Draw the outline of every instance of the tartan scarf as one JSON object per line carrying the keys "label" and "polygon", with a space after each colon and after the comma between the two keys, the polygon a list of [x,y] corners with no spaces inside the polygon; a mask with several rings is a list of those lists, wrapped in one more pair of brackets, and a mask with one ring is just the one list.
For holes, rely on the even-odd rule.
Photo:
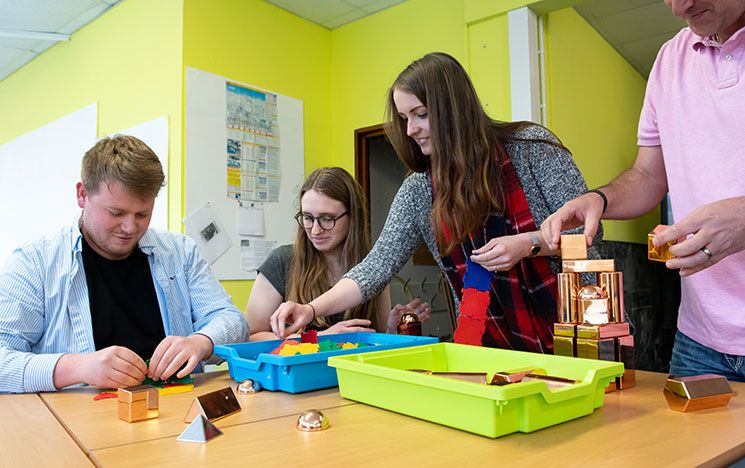
{"label": "tartan scarf", "polygon": [[[556,319],[557,301],[557,280],[546,257],[523,258],[508,271],[491,272],[468,259],[471,253],[493,238],[537,230],[523,190],[507,152],[503,150],[501,160],[504,183],[506,216],[500,213],[491,213],[482,227],[465,238],[450,255],[442,258],[446,273],[455,291],[459,293],[460,306],[458,322],[454,338],[455,342],[469,344],[546,353],[553,353],[552,327]],[[449,237],[449,231],[443,225],[445,237]]]}

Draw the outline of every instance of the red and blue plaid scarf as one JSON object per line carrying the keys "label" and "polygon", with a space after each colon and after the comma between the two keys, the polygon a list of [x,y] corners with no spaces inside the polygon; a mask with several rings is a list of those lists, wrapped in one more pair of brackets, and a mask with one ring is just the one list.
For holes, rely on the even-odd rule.
{"label": "red and blue plaid scarf", "polygon": [[553,353],[552,327],[556,319],[557,301],[557,279],[545,257],[524,258],[508,271],[490,272],[468,259],[472,252],[493,238],[537,230],[524,193],[509,157],[505,150],[502,155],[502,172],[504,181],[506,214],[492,213],[479,231],[473,233],[457,246],[450,255],[442,258],[446,273],[455,291],[459,293],[460,306],[458,323],[454,338],[455,342],[494,347],[548,353]]}

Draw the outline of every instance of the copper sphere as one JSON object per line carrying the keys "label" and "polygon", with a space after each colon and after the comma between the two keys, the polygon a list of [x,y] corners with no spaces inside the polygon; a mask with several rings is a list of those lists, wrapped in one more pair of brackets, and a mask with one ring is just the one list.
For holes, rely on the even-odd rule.
{"label": "copper sphere", "polygon": [[297,429],[304,432],[315,432],[324,430],[329,427],[329,419],[319,410],[312,409],[303,412],[298,418],[296,425]]}
{"label": "copper sphere", "polygon": [[604,291],[599,287],[595,285],[588,285],[581,288],[578,293],[578,298],[581,300],[585,300],[602,299],[607,297]]}

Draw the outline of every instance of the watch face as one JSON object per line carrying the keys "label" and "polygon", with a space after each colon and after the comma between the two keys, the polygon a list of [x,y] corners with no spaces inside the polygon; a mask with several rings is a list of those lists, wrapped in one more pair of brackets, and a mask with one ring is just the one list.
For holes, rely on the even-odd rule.
{"label": "watch face", "polygon": [[540,245],[533,245],[530,250],[530,252],[529,256],[532,257],[540,253],[541,248]]}

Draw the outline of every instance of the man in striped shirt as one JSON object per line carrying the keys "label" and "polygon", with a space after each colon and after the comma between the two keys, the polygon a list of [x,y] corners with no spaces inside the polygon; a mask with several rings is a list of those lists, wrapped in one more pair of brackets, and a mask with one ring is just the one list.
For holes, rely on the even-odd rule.
{"label": "man in striped shirt", "polygon": [[213,345],[246,340],[248,324],[199,254],[193,241],[184,235],[148,229],[155,200],[164,180],[163,169],[157,157],[147,145],[134,137],[120,135],[101,140],[84,155],[77,198],[82,213],[78,221],[52,237],[39,239],[16,249],[0,272],[0,392],[28,392],[49,391],[77,384],[116,388],[137,385],[147,376],[156,380],[188,375],[213,355]]}

